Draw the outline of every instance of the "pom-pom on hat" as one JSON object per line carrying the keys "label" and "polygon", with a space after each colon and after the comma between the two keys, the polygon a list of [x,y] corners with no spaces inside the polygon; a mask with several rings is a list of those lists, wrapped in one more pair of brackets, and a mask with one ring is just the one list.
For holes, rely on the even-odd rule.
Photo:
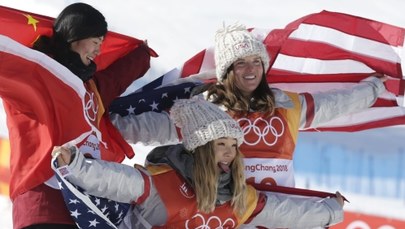
{"label": "pom-pom on hat", "polygon": [[183,139],[183,144],[187,150],[191,151],[200,146],[204,145],[209,142],[224,137],[229,137],[236,138],[239,147],[243,141],[243,131],[237,122],[228,115],[225,111],[221,110],[218,106],[198,97],[194,97],[190,99],[181,99],[176,101],[170,111],[170,115],[175,124],[180,128]]}
{"label": "pom-pom on hat", "polygon": [[104,16],[97,10],[91,6],[87,4],[83,3],[75,3],[66,7],[59,15],[55,20],[53,28],[55,37],[59,40],[67,43],[71,43],[78,40],[94,37],[99,37],[104,36],[107,32],[107,23]]}
{"label": "pom-pom on hat", "polygon": [[225,26],[225,23],[222,28],[217,31],[215,37],[215,52],[214,50],[216,69],[216,75],[218,80],[222,81],[225,75],[227,70],[237,59],[246,57],[252,55],[259,55],[263,63],[265,72],[269,69],[269,63],[270,59],[265,46],[262,41],[256,38],[253,34],[248,31],[244,25],[234,24],[235,25]]}

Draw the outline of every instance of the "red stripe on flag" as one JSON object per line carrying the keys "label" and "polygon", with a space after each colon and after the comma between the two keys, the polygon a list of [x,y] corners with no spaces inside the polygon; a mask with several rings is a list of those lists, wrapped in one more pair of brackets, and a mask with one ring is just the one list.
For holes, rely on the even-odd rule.
{"label": "red stripe on flag", "polygon": [[306,121],[305,128],[307,128],[311,125],[314,118],[315,109],[314,104],[314,100],[312,96],[308,93],[303,93],[307,105],[306,112]]}
{"label": "red stripe on flag", "polygon": [[184,63],[181,74],[181,78],[187,77],[193,74],[195,74],[199,72],[201,68],[202,63],[204,59],[205,54],[205,50],[203,50],[190,59]]}
{"label": "red stripe on flag", "polygon": [[[336,194],[327,192],[313,190],[297,188],[281,186],[272,185],[258,184],[254,184],[256,183],[252,184],[257,190],[264,191],[281,193],[286,194],[297,195],[311,197],[327,198],[328,197],[336,197]],[[343,196],[342,196],[345,201],[350,202]]]}
{"label": "red stripe on flag", "polygon": [[[332,46],[331,44],[326,44],[317,42],[298,40],[290,39],[285,42],[284,47],[280,52],[286,55],[297,57],[309,58],[313,58],[323,60],[355,60],[364,64],[376,72],[384,72],[389,75],[395,77],[402,78],[402,74],[401,69],[399,64],[383,60],[376,56],[371,57],[360,54]],[[356,69],[352,69],[352,73],[357,73]]]}
{"label": "red stripe on flag", "polygon": [[300,23],[313,24],[333,28],[340,31],[353,35],[389,44],[395,46],[402,46],[404,42],[404,38],[405,32],[404,28],[356,16],[347,14],[325,11],[319,12],[321,13],[312,14],[293,22],[286,26],[286,29],[294,29],[298,27]]}

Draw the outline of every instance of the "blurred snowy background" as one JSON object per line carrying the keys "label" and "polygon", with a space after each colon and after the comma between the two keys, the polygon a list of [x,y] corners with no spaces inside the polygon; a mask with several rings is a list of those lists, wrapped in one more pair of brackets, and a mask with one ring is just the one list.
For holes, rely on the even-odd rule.
{"label": "blurred snowy background", "polygon": [[[149,45],[161,55],[152,61],[152,67],[145,77],[134,84],[127,92],[133,91],[145,83],[178,66],[203,49],[213,44],[215,31],[225,22],[229,24],[238,21],[249,27],[266,28],[282,28],[290,22],[303,16],[325,10],[345,13],[364,17],[402,27],[405,27],[405,18],[403,14],[405,7],[405,1],[399,0],[313,0],[309,1],[295,0],[276,1],[272,0],[224,0],[220,1],[214,0],[197,1],[179,0],[132,0],[94,1],[82,1],[92,5],[104,14],[109,24],[109,30],[147,40]],[[405,171],[402,167],[405,163],[405,127],[392,127],[352,133],[301,133],[298,144],[295,160],[298,187],[331,191],[340,190],[352,203],[345,205],[345,210],[362,213],[385,218],[388,223],[378,227],[379,229],[405,228],[405,225],[395,227],[389,224],[390,220],[405,220]],[[60,0],[45,1],[35,0],[0,0],[0,5],[54,17],[67,5],[78,1]],[[12,228],[11,217],[11,203],[7,197],[0,195],[0,228]],[[135,144],[136,158],[125,163],[142,163],[146,154],[152,147]],[[7,138],[7,130],[5,124],[5,114],[0,107],[0,137]],[[350,228],[374,228],[364,223],[358,222]]]}

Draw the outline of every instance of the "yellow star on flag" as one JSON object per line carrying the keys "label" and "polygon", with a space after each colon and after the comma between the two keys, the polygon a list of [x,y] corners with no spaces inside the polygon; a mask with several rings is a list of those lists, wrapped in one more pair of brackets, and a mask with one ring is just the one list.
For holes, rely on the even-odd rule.
{"label": "yellow star on flag", "polygon": [[36,24],[40,22],[34,18],[30,15],[28,14],[23,15],[28,19],[28,20],[27,24],[29,25],[33,25],[34,29],[35,32],[37,28]]}

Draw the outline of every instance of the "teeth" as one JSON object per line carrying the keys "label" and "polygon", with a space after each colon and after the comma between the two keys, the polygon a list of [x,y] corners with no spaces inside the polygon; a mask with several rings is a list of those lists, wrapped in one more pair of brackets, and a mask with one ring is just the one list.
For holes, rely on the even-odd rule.
{"label": "teeth", "polygon": [[254,79],[255,77],[255,75],[250,75],[252,76],[245,76],[242,78],[247,79]]}

